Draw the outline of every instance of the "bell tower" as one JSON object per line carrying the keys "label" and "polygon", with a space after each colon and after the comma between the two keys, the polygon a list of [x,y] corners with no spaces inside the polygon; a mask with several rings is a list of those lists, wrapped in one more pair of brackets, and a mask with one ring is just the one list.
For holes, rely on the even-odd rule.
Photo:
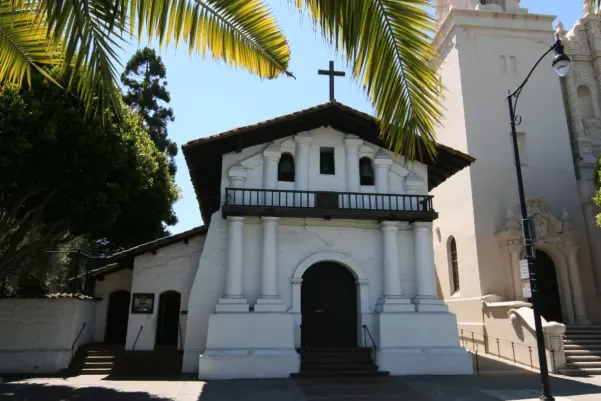
{"label": "bell tower", "polygon": [[[443,89],[444,117],[436,132],[437,140],[442,144],[464,152],[477,159],[473,165],[450,178],[433,191],[439,216],[433,228],[439,238],[434,241],[436,266],[444,299],[453,299],[449,306],[460,317],[460,323],[477,323],[479,316],[468,317],[471,301],[490,294],[496,294],[510,301],[515,295],[511,283],[513,273],[508,251],[520,253],[520,244],[499,244],[495,236],[502,226],[507,211],[518,203],[515,162],[510,134],[509,114],[506,96],[520,85],[536,62],[554,43],[554,16],[533,14],[520,7],[520,0],[437,0],[435,4],[438,29],[434,43],[439,55],[438,71]],[[585,234],[560,79],[551,65],[553,54],[549,54],[541,63],[529,80],[520,97],[516,112],[519,117],[518,141],[526,194],[527,198],[544,198],[551,212],[559,216],[566,207],[574,217],[574,229]],[[455,240],[457,254],[461,255],[458,269],[461,292],[453,290],[453,273],[449,260],[451,239]],[[586,235],[580,235],[579,266],[587,272],[591,268]],[[584,293],[590,298],[595,289],[585,288]],[[584,287],[591,280],[583,280]]]}

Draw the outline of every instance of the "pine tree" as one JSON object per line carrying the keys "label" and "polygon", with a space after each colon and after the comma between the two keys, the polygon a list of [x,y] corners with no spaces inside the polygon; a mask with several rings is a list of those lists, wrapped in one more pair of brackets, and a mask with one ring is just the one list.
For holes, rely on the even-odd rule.
{"label": "pine tree", "polygon": [[167,127],[168,122],[174,121],[174,114],[172,109],[161,105],[170,103],[170,96],[167,89],[166,68],[161,59],[153,49],[146,47],[136,52],[128,62],[124,72],[121,76],[121,81],[127,87],[127,92],[123,97],[126,104],[141,114],[150,136],[158,149],[169,157],[171,174],[175,174],[176,168],[174,157],[178,154],[177,144],[168,138]]}

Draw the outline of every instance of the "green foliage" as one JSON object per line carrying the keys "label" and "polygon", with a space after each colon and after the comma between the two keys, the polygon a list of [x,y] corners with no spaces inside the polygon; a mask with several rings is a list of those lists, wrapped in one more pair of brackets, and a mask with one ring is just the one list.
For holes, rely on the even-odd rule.
{"label": "green foliage", "polygon": [[169,168],[167,157],[157,149],[148,135],[140,117],[121,102],[120,107],[121,119],[106,111],[106,123],[87,120],[83,109],[77,100],[36,73],[32,88],[25,91],[7,85],[0,93],[0,205],[0,274],[16,267],[29,255],[49,245],[68,242],[79,236],[117,247],[128,247],[165,235],[165,225],[175,224],[176,220],[172,207],[179,195]]}
{"label": "green foliage", "polygon": [[174,158],[178,151],[177,144],[167,138],[167,123],[174,120],[173,109],[162,106],[159,102],[169,104],[170,96],[167,90],[166,73],[166,68],[161,59],[154,50],[147,47],[136,52],[128,62],[120,79],[127,89],[127,93],[123,97],[126,104],[141,114],[151,138],[159,150],[167,154],[170,159],[170,169],[175,175],[176,167]]}

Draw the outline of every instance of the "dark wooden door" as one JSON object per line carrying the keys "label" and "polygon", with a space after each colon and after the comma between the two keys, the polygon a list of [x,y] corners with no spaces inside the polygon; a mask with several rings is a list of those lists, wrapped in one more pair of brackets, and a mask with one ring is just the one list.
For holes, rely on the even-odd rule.
{"label": "dark wooden door", "polygon": [[548,321],[563,322],[560,302],[558,282],[555,265],[552,259],[543,251],[537,250],[535,262],[536,275],[540,294],[541,308],[541,315]]}
{"label": "dark wooden door", "polygon": [[156,334],[156,345],[163,346],[178,346],[179,327],[180,305],[181,296],[179,292],[173,291],[166,291],[160,295]]}
{"label": "dark wooden door", "polygon": [[110,294],[107,315],[104,342],[110,344],[125,344],[126,340],[129,313],[130,293],[124,290],[119,290]]}
{"label": "dark wooden door", "polygon": [[354,276],[344,267],[336,263],[328,262],[323,262],[314,265],[307,270],[303,276],[301,291],[302,334],[302,346],[357,346],[357,289]]}

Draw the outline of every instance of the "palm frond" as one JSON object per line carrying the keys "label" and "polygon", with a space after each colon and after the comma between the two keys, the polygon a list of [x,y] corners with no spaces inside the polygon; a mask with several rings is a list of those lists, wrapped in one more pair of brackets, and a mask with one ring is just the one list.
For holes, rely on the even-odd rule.
{"label": "palm frond", "polygon": [[[137,3],[135,7],[138,11],[137,21],[143,21],[150,35],[159,38],[161,46],[168,45],[173,39],[176,45],[182,40],[187,43],[190,54],[198,52],[205,56],[208,50],[215,59],[219,59],[238,67],[242,67],[261,77],[273,78],[287,71],[290,55],[288,43],[266,5],[260,0],[189,0],[128,0]],[[142,31],[142,25],[138,24],[138,36]]]}
{"label": "palm frond", "polygon": [[15,83],[22,87],[24,78],[31,85],[31,68],[38,70],[49,79],[53,80],[47,72],[40,67],[43,65],[57,65],[62,63],[61,50],[60,44],[55,44],[47,38],[47,31],[44,26],[42,17],[35,12],[35,3],[24,1],[17,5],[10,0],[0,0],[0,83],[5,82]]}
{"label": "palm frond", "polygon": [[[435,29],[434,21],[427,11],[430,0],[296,0],[296,5],[302,10],[307,10],[330,42],[344,54],[352,67],[355,78],[359,79],[373,103],[377,116],[381,121],[382,137],[398,153],[402,153],[412,160],[424,150],[430,155],[435,155],[435,129],[442,117],[439,82],[432,64],[437,57],[428,34]],[[419,146],[420,138],[425,146]]]}

